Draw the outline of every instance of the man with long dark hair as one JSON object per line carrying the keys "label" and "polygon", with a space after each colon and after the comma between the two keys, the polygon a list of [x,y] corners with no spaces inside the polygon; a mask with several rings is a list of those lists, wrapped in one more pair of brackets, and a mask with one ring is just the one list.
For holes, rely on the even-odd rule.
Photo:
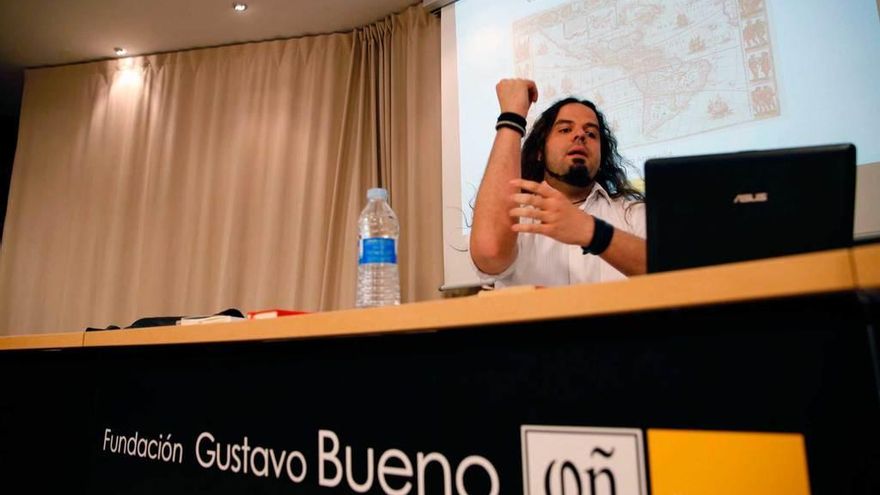
{"label": "man with long dark hair", "polygon": [[505,79],[495,87],[502,112],[496,126],[496,136],[476,200],[470,246],[472,261],[481,272],[495,278],[497,286],[532,284],[548,286],[614,280],[646,272],[646,256],[644,198],[627,180],[616,142],[603,114],[590,101],[567,98],[553,104],[537,120],[521,148],[520,143],[526,132],[525,116],[539,95],[534,82],[522,79]]}

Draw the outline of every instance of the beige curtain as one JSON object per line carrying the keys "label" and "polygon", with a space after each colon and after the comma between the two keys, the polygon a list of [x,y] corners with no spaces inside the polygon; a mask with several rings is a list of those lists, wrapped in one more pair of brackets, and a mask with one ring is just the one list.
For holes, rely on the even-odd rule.
{"label": "beige curtain", "polygon": [[389,187],[392,205],[401,219],[400,257],[404,302],[435,298],[443,275],[440,212],[439,20],[414,6],[403,13],[354,32],[241,45],[27,71],[18,144],[0,260],[0,334],[16,334],[81,330],[88,326],[126,325],[144,316],[210,314],[233,306],[244,311],[275,307],[317,311],[353,307],[356,273],[356,221],[369,186]]}

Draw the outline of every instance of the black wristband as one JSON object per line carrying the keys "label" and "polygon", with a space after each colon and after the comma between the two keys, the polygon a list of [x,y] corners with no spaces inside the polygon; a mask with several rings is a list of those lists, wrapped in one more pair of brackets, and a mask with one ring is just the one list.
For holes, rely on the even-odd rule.
{"label": "black wristband", "polygon": [[503,121],[496,124],[496,130],[503,128],[508,128],[513,130],[519,133],[522,138],[525,134],[525,129],[511,122]]}
{"label": "black wristband", "polygon": [[523,136],[525,135],[527,123],[526,119],[521,115],[511,112],[504,112],[499,115],[496,125],[496,130],[504,127],[512,129],[518,132]]}
{"label": "black wristband", "polygon": [[612,239],[614,232],[614,227],[601,219],[594,216],[594,230],[592,239],[589,245],[581,247],[584,255],[589,254],[599,255],[607,249]]}

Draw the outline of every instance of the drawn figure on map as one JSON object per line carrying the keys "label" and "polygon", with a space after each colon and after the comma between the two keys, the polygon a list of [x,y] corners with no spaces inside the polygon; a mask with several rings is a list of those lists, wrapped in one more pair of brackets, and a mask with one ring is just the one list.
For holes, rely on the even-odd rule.
{"label": "drawn figure on map", "polygon": [[751,73],[751,80],[756,80],[760,78],[760,62],[758,58],[755,54],[749,56],[748,62],[748,66]]}
{"label": "drawn figure on map", "polygon": [[761,11],[763,8],[763,0],[740,0],[740,5],[742,12],[742,16],[750,16]]}
{"label": "drawn figure on map", "polygon": [[758,19],[753,21],[748,22],[746,26],[743,30],[743,39],[747,47],[756,47],[767,43],[767,24],[762,20]]}
{"label": "drawn figure on map", "polygon": [[771,66],[770,63],[770,53],[766,51],[761,54],[759,62],[761,70],[765,78],[770,77]]}
{"label": "drawn figure on map", "polygon": [[759,20],[754,21],[754,34],[759,45],[765,44],[768,42],[767,33],[767,25],[765,21],[761,19],[757,19]]}
{"label": "drawn figure on map", "polygon": [[756,112],[760,115],[774,114],[777,108],[776,94],[771,86],[761,86],[756,88],[751,92],[752,102]]}

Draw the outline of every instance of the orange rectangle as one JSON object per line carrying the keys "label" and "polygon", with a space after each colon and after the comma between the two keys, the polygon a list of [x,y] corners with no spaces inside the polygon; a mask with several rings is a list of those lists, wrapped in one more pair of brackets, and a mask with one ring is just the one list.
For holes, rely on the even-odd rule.
{"label": "orange rectangle", "polygon": [[810,495],[804,436],[799,434],[714,431],[648,429],[647,436],[650,481],[653,495],[742,495]]}

